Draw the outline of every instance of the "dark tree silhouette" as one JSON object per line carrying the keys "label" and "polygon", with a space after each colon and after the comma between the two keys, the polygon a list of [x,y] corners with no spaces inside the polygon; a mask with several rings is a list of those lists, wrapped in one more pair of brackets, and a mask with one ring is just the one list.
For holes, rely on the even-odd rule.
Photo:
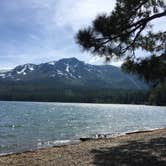
{"label": "dark tree silhouette", "polygon": [[[143,76],[148,81],[157,82],[164,81],[166,77],[166,73],[160,74],[161,70],[166,70],[165,67],[166,52],[164,52],[166,48],[166,31],[153,32],[151,22],[158,18],[164,17],[166,22],[166,2],[163,0],[117,0],[115,8],[109,15],[105,14],[98,15],[94,21],[93,19],[92,25],[84,29],[79,30],[76,36],[76,41],[85,51],[89,51],[95,55],[104,56],[107,61],[111,60],[114,57],[119,58],[123,58],[124,60],[123,68],[131,72],[137,73]],[[145,59],[139,57],[138,59],[135,55],[135,50],[140,49],[150,52],[151,56]],[[150,70],[151,74],[152,75],[148,75]]]}
{"label": "dark tree silhouette", "polygon": [[155,87],[159,84],[164,82],[166,77],[166,54],[163,54],[159,56],[152,55],[149,59],[149,57],[141,60],[142,61],[134,62],[133,60],[129,60],[122,65],[122,69],[123,69],[129,72],[131,71],[138,74],[146,79],[149,84],[150,84],[154,87]]}

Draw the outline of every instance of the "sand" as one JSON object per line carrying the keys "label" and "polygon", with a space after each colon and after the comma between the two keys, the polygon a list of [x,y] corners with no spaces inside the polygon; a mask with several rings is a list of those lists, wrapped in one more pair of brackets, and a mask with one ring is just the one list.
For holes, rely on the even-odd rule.
{"label": "sand", "polygon": [[19,154],[13,154],[0,157],[0,166],[39,166],[37,165],[46,166],[91,166],[95,165],[100,166],[157,166],[166,166],[166,129],[159,129],[157,130],[137,133],[133,133],[122,136],[119,136],[115,138],[92,140],[84,141],[78,144],[73,145],[69,145],[38,150],[39,151],[21,153]]}

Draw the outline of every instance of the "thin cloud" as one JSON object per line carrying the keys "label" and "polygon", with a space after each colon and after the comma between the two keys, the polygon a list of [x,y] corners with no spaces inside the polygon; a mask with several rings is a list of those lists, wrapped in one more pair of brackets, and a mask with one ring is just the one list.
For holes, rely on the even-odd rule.
{"label": "thin cloud", "polygon": [[[74,0],[11,0],[1,0],[0,21],[0,64],[0,68],[6,68],[13,67],[20,64],[29,63],[39,63],[47,61],[56,60],[61,58],[70,57],[74,56],[89,63],[98,64],[104,60],[97,58],[96,59],[88,53],[82,53],[78,46],[76,44],[74,40],[74,36],[78,29],[90,25],[92,20],[100,13],[106,12],[110,13],[113,8],[115,4],[115,0]],[[166,23],[162,22],[159,25],[157,21],[155,23],[158,29],[165,27]]]}
{"label": "thin cloud", "polygon": [[109,1],[111,0],[104,0],[100,1],[96,0],[81,0],[77,1],[75,0],[71,0],[65,1],[67,0],[61,0],[58,4],[56,8],[55,20],[58,26],[67,26],[65,25],[71,26],[74,30],[78,30],[78,28],[82,27],[82,26],[90,24],[91,20],[99,14],[97,13],[102,13],[109,12],[113,9],[115,4],[115,0]]}

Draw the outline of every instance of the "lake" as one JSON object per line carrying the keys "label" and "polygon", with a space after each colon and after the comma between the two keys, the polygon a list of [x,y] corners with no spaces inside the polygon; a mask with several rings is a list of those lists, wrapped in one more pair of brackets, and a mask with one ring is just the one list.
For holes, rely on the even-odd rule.
{"label": "lake", "polygon": [[139,105],[98,104],[67,103],[57,103],[13,102],[8,102],[0,101],[0,155],[13,152],[19,152],[58,145],[72,142],[75,140],[79,140],[80,137],[89,137],[94,136],[97,134],[111,134],[112,136],[117,135],[124,133],[129,132],[140,130],[146,130],[158,128],[162,128],[166,127],[166,107],[149,106]]}

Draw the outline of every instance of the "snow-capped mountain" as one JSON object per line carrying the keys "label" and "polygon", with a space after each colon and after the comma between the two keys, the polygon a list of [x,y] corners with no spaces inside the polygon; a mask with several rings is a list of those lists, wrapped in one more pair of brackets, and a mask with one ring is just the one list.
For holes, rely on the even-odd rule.
{"label": "snow-capped mountain", "polygon": [[33,64],[27,64],[18,66],[12,70],[0,74],[0,81],[7,82],[12,81],[16,83],[17,82],[33,82],[37,81],[42,83],[43,82],[50,82],[50,81],[54,82],[55,86],[58,84],[65,85],[77,86],[94,87],[120,88],[125,89],[142,89],[147,88],[147,85],[136,77],[125,73],[120,70],[120,68],[114,66],[108,65],[97,66],[93,65],[87,64],[75,58],[70,58],[66,59],[62,59],[58,61],[54,61],[37,65]]}

